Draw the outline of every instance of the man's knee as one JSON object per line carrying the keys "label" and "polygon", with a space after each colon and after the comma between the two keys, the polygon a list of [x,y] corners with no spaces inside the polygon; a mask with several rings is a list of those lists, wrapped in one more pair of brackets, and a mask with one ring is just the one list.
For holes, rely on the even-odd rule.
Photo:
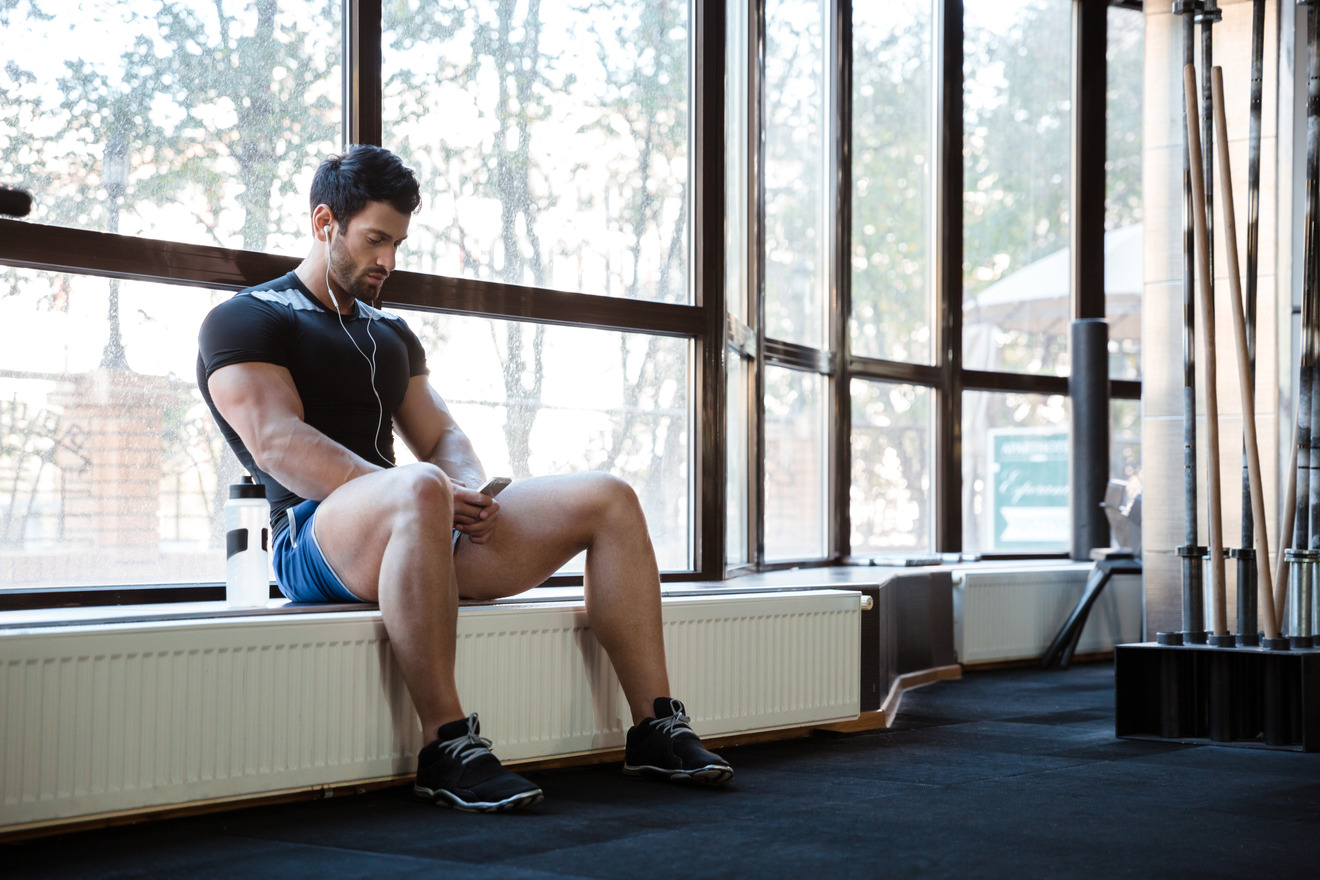
{"label": "man's knee", "polygon": [[429,463],[417,463],[395,468],[397,510],[401,514],[420,517],[424,521],[449,528],[453,515],[453,484],[445,473],[438,467]]}
{"label": "man's knee", "polygon": [[587,475],[591,481],[589,494],[592,506],[597,508],[600,513],[609,517],[641,515],[642,511],[640,500],[630,483],[616,475],[597,471]]}

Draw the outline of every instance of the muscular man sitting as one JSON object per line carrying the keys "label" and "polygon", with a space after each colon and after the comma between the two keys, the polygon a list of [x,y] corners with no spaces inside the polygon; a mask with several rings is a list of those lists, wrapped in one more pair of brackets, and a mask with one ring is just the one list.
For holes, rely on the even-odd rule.
{"label": "muscular man sitting", "polygon": [[[663,641],[658,569],[641,507],[629,485],[605,473],[587,473],[531,478],[513,483],[496,500],[479,492],[487,477],[469,440],[429,382],[425,351],[403,319],[375,308],[421,198],[415,176],[396,156],[379,147],[357,146],[319,166],[310,192],[312,248],[295,271],[237,294],[208,314],[199,337],[198,380],[203,396],[240,462],[266,487],[272,505],[273,559],[279,588],[293,602],[376,602],[425,735],[414,789],[418,797],[463,809],[486,811],[522,808],[542,799],[539,787],[502,767],[479,732],[477,714],[465,714],[455,682],[456,626],[459,597],[487,600],[518,594],[542,582],[573,556],[586,550],[585,593],[588,624],[614,666],[634,719],[626,739],[625,775],[726,784],[733,776],[728,763],[702,746],[680,702],[670,695]],[[401,437],[420,463],[395,467],[393,434]]]}

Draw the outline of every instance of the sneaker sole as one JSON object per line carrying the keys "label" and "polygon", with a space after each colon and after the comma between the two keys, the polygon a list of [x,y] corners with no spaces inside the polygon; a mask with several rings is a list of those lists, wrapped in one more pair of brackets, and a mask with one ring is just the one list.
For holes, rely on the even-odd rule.
{"label": "sneaker sole", "polygon": [[466,801],[449,791],[444,789],[434,790],[415,785],[414,794],[419,798],[435,804],[467,812],[497,812],[517,810],[532,806],[543,799],[543,793],[540,789],[521,793],[499,801]]}
{"label": "sneaker sole", "polygon": [[623,767],[623,775],[632,778],[649,778],[677,782],[692,782],[715,786],[727,785],[734,776],[732,769],[726,765],[712,764],[693,770],[676,770],[649,765],[632,765],[625,763]]}

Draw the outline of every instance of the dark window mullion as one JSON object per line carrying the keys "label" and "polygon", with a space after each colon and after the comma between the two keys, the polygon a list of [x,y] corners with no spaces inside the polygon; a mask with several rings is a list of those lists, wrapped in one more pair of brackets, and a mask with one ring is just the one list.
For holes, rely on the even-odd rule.
{"label": "dark window mullion", "polygon": [[893,382],[929,387],[936,389],[940,387],[943,372],[939,367],[907,362],[899,362],[860,357],[850,357],[848,361],[847,369],[850,377]]}
{"label": "dark window mullion", "polygon": [[936,161],[936,292],[939,321],[939,350],[937,364],[942,376],[937,396],[934,461],[935,479],[935,550],[945,552],[962,550],[961,480],[962,358],[962,287],[964,178],[963,59],[964,21],[962,0],[941,0],[939,7],[939,30],[936,63],[940,78],[938,91],[939,151]]}
{"label": "dark window mullion", "polygon": [[1107,56],[1108,51],[1107,4],[1102,0],[1078,0],[1074,3],[1073,90],[1074,111],[1070,161],[1072,183],[1071,260],[1072,318],[1105,318],[1105,292],[1104,267]]}
{"label": "dark window mullion", "polygon": [[838,360],[834,353],[804,346],[794,343],[773,339],[765,339],[761,347],[765,363],[832,375]]}
{"label": "dark window mullion", "polygon": [[[238,290],[286,273],[298,265],[298,258],[271,254],[50,226],[0,219],[0,264],[21,268],[226,290]],[[391,276],[386,304],[428,311],[449,311],[482,316],[699,338],[707,332],[705,311],[697,306],[641,301],[541,289],[480,280],[398,271]]]}
{"label": "dark window mullion", "polygon": [[[962,373],[962,383],[964,390],[1027,393],[1050,395],[1068,393],[1068,377],[1002,372],[967,370]],[[1142,382],[1137,380],[1109,380],[1109,396],[1113,399],[1128,399],[1137,400],[1141,398]]]}
{"label": "dark window mullion", "polygon": [[347,144],[383,145],[382,95],[382,0],[343,0],[343,134]]}
{"label": "dark window mullion", "polygon": [[726,212],[725,99],[725,50],[727,39],[727,11],[724,0],[697,0],[695,8],[696,31],[694,45],[694,159],[696,238],[694,242],[695,298],[702,319],[696,346],[697,375],[695,385],[693,467],[697,496],[694,504],[696,545],[694,562],[698,575],[711,579],[721,578],[724,570],[727,508],[727,376],[725,370],[725,330],[727,310],[725,216]]}
{"label": "dark window mullion", "polygon": [[826,553],[837,562],[849,557],[851,550],[850,500],[851,492],[851,411],[849,323],[852,311],[850,258],[852,214],[851,205],[853,32],[851,3],[837,3],[833,45],[835,87],[833,91],[835,128],[832,139],[836,185],[835,192],[836,207],[833,234],[833,273],[835,295],[831,299],[831,347],[835,353],[829,423],[830,485],[827,500],[829,524]]}
{"label": "dark window mullion", "polygon": [[1068,393],[1068,378],[1059,376],[971,370],[963,370],[961,384],[964,391],[1007,392],[1052,395]]}

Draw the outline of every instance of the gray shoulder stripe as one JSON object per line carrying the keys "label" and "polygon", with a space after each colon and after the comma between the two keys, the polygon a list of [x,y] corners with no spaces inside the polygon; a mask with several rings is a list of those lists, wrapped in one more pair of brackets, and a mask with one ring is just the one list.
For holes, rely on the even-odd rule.
{"label": "gray shoulder stripe", "polygon": [[318,307],[311,303],[296,289],[284,289],[282,290],[268,290],[246,291],[247,294],[263,301],[287,306],[296,310],[321,311]]}
{"label": "gray shoulder stripe", "polygon": [[400,316],[375,308],[358,299],[357,303],[361,317],[379,320],[386,320],[398,322],[403,320]]}

